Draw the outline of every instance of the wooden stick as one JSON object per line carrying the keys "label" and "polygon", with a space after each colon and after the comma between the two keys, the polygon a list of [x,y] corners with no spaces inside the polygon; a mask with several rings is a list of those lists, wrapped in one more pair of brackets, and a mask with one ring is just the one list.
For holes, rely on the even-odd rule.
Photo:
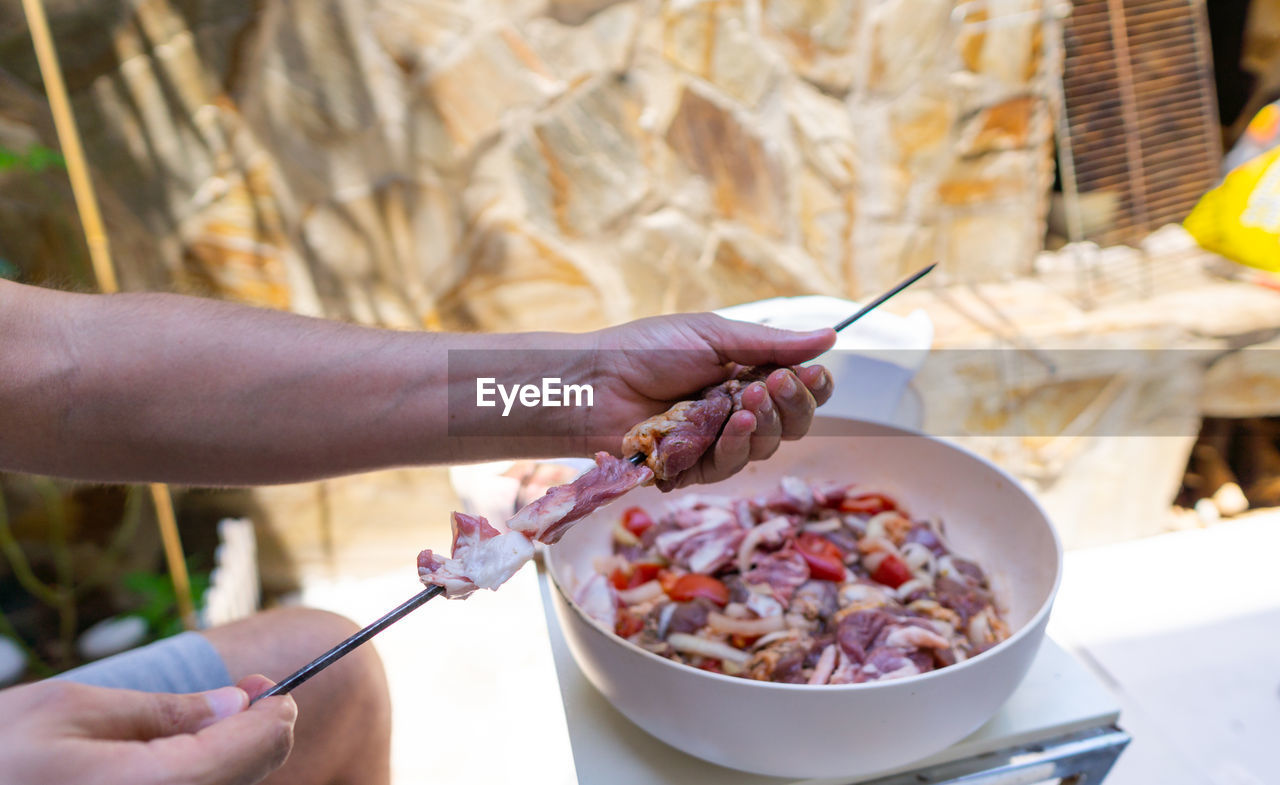
{"label": "wooden stick", "polygon": [[[119,286],[99,208],[53,41],[42,0],[22,0],[39,68],[48,98],[56,132],[65,162],[74,198],[99,289],[107,294],[119,292]],[[184,625],[191,630],[195,625],[195,616],[189,580],[169,488],[162,484],[152,484],[150,488],[164,545],[167,563]]]}

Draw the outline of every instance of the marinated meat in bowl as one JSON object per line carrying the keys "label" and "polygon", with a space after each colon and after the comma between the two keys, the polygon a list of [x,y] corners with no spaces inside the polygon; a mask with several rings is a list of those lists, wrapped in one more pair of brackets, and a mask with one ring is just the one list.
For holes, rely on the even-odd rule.
{"label": "marinated meat in bowl", "polygon": [[[545,552],[556,614],[573,657],[587,678],[615,708],[644,730],[680,750],[721,765],[762,774],[798,777],[864,777],[903,768],[956,742],[991,718],[1026,674],[1043,637],[1061,569],[1061,546],[1041,507],[1016,481],[982,458],[939,440],[883,426],[820,419],[805,440],[784,443],[774,456],[714,485],[663,493],[652,487],[636,488],[621,505],[595,511]],[[804,500],[806,490],[814,496],[814,508],[771,517],[768,504],[750,512],[751,527],[740,524],[754,500],[790,495]],[[839,576],[832,553],[809,534],[835,547],[845,574]],[[695,516],[685,527],[671,516]]]}
{"label": "marinated meat in bowl", "polygon": [[1009,637],[983,568],[951,551],[940,519],[914,519],[891,496],[846,483],[808,480],[787,476],[774,490],[751,497],[732,498],[690,493],[676,503],[649,510],[634,506],[622,512],[613,530],[612,554],[595,562],[597,574],[580,587],[575,598],[598,621],[640,648],[697,668],[748,678],[798,684],[853,684],[915,675],[962,662]]}

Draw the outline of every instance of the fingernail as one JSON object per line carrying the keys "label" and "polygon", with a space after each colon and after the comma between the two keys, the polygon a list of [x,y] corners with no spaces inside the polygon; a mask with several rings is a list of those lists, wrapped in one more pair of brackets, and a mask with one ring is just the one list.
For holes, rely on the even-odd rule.
{"label": "fingernail", "polygon": [[244,710],[248,704],[248,696],[244,691],[233,686],[221,688],[208,692],[204,696],[216,721],[235,715]]}
{"label": "fingernail", "polygon": [[796,396],[798,392],[798,388],[793,374],[788,373],[784,378],[780,386],[783,396],[787,398],[791,398]]}

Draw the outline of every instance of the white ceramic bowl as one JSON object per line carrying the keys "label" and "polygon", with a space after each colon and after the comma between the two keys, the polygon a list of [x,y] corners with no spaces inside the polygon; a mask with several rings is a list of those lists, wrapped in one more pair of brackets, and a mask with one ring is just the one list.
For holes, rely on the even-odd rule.
{"label": "white ceramic bowl", "polygon": [[783,475],[854,482],[891,493],[915,517],[939,516],[957,553],[977,561],[986,571],[1013,633],[1008,640],[958,665],[904,679],[855,685],[810,686],[762,682],[708,673],[649,653],[617,637],[580,610],[562,589],[553,593],[555,609],[572,653],[588,679],[619,711],[650,734],[687,753],[721,765],[761,774],[802,777],[865,776],[897,768],[942,750],[978,728],[996,712],[1025,675],[1041,643],[1062,568],[1061,544],[1043,510],[1012,478],[982,458],[944,442],[886,426],[820,418],[806,438],[784,444],[770,460],[754,463],[725,482],[664,494],[653,488],[643,488],[578,523],[547,555],[548,570],[557,586],[573,587],[576,576],[589,576],[595,556],[610,552],[611,529],[625,505],[659,509],[680,493],[751,495],[774,486]]}

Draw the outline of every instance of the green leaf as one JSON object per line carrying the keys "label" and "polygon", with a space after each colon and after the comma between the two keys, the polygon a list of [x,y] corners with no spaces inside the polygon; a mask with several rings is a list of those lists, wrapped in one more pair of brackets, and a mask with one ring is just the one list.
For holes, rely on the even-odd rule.
{"label": "green leaf", "polygon": [[21,169],[35,173],[43,172],[48,169],[55,169],[66,170],[65,160],[60,152],[39,144],[33,144],[24,152],[19,152],[0,147],[0,172]]}

